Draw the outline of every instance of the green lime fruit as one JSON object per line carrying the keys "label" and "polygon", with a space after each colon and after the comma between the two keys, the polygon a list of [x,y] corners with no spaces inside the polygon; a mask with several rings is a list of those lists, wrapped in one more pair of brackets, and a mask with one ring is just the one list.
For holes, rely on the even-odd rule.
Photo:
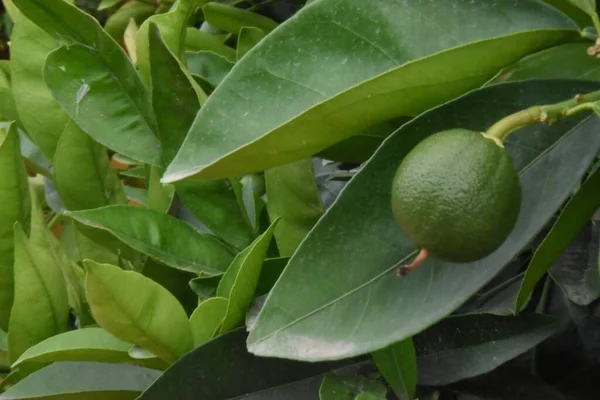
{"label": "green lime fruit", "polygon": [[453,262],[469,262],[481,259],[494,251],[503,243],[514,227],[520,210],[521,188],[518,175],[511,159],[499,142],[478,132],[462,129],[453,129],[432,135],[415,146],[402,162],[395,175],[392,187],[392,211],[399,225],[413,243],[438,258]]}

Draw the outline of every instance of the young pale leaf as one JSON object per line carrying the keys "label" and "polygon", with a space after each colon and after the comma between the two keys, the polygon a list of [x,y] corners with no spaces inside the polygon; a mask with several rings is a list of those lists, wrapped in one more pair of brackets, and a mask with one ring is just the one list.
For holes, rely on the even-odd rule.
{"label": "young pale leaf", "polygon": [[304,238],[323,214],[324,209],[315,180],[312,159],[306,159],[265,171],[265,177],[267,196],[267,206],[270,218],[274,220],[280,216],[281,220],[275,231],[275,237],[280,255],[284,257],[291,256]]}
{"label": "young pale leaf", "polygon": [[[510,65],[529,53],[575,38],[577,26],[563,14],[535,0],[523,0],[519,2],[473,2],[469,0],[424,2],[420,0],[395,1],[379,0],[367,8],[362,0],[322,0],[303,9],[266,37],[237,65],[210,97],[199,112],[177,156],[167,170],[163,181],[175,181],[191,176],[210,179],[242,175],[306,158],[375,124],[399,116],[412,116],[479,86],[489,80],[502,68]],[[477,24],[465,24],[464,20],[477,21]]]}
{"label": "young pale leaf", "polygon": [[95,209],[69,212],[65,214],[82,224],[108,232],[130,247],[174,268],[196,273],[203,271],[210,272],[225,271],[227,267],[233,258],[233,252],[212,235],[200,233],[190,225],[169,215],[145,208],[116,205]]}
{"label": "young pale leaf", "polygon": [[539,281],[550,268],[556,259],[564,252],[600,206],[600,169],[590,176],[569,201],[563,209],[552,229],[537,249],[528,267],[516,300],[514,311],[519,312],[524,308],[536,285]]}
{"label": "young pale leaf", "polygon": [[444,385],[486,373],[530,349],[549,337],[556,331],[557,323],[553,318],[536,314],[525,314],[515,317],[501,317],[489,315],[474,315],[448,318],[415,337],[415,345],[418,357],[418,384],[435,386]]}
{"label": "young pale leaf", "polygon": [[196,180],[194,181],[184,181],[175,183],[176,192],[182,202],[194,215],[200,221],[216,235],[239,250],[246,248],[255,238],[253,229],[239,204],[234,188],[229,180]]}
{"label": "young pale leaf", "polygon": [[[298,249],[270,294],[249,337],[249,350],[257,355],[295,358],[312,361],[347,357],[379,349],[414,335],[448,315],[488,282],[524,248],[547,223],[571,192],[588,167],[600,147],[599,120],[593,117],[580,124],[581,118],[569,118],[551,126],[536,125],[514,132],[505,145],[519,172],[523,191],[520,216],[512,233],[496,251],[484,259],[466,264],[455,264],[432,258],[403,279],[395,275],[396,266],[415,257],[417,250],[395,222],[390,205],[390,186],[397,168],[405,155],[420,141],[434,133],[457,127],[482,131],[504,116],[536,104],[554,103],[597,88],[598,84],[573,81],[530,81],[496,86],[476,91],[421,115],[394,133],[349,183],[335,203],[320,220]],[[305,284],[308,275],[312,283]],[[324,324],[331,327],[324,332]]]}
{"label": "young pale leaf", "polygon": [[161,34],[166,46],[169,50],[177,59],[181,60],[185,43],[186,30],[188,21],[192,16],[196,9],[197,4],[205,0],[179,0],[169,12],[156,15],[146,20],[140,27],[137,37],[137,46],[136,44],[138,68],[143,81],[149,86],[150,84],[150,51],[151,45],[149,41],[149,28],[151,23],[156,25]]}
{"label": "young pale leaf", "polygon": [[172,268],[156,261],[152,259],[148,259],[144,264],[142,274],[156,282],[169,291],[178,300],[189,315],[194,311],[198,304],[198,298],[188,284],[197,275],[192,273]]}
{"label": "young pale leaf", "polygon": [[[54,262],[46,262],[53,257],[48,254],[52,249],[41,245],[33,236],[29,240],[18,223],[15,227],[15,249],[14,282],[15,287],[14,302],[9,321],[8,339],[9,359],[14,362],[29,348],[52,336],[66,331],[69,313],[69,304],[61,269]],[[47,233],[41,232],[42,236]]]}
{"label": "young pale leaf", "polygon": [[[318,376],[344,366],[356,364],[361,361],[354,359],[338,362],[316,363],[302,363],[289,360],[255,357],[247,352],[245,342],[247,334],[243,327],[220,336],[191,351],[175,363],[140,396],[139,400],[161,400],[167,398],[225,400],[234,399],[256,393],[256,400],[260,400],[261,392],[312,377]],[[187,382],[183,386],[180,382]]]}
{"label": "young pale leaf", "polygon": [[226,315],[229,302],[227,298],[221,297],[212,297],[200,303],[190,318],[190,324],[194,340],[194,346],[197,347],[207,342],[217,335]]}
{"label": "young pale leaf", "polygon": [[159,161],[160,146],[155,136],[156,124],[147,92],[136,71],[121,47],[106,33],[95,19],[76,7],[62,0],[13,0],[24,15],[57,39],[68,44],[54,51],[48,56],[44,68],[44,80],[55,98],[71,118],[87,133],[99,142],[116,151],[139,161],[153,164]]}
{"label": "young pale leaf", "polygon": [[0,329],[8,331],[9,317],[13,302],[14,290],[13,266],[14,260],[14,236],[13,225],[18,222],[29,231],[31,206],[28,185],[28,180],[20,152],[19,139],[15,123],[11,123],[7,129],[0,129],[0,196],[2,203],[0,210],[0,275],[3,279],[0,279]]}
{"label": "young pale leaf", "polygon": [[265,31],[255,27],[250,27],[246,26],[241,28],[239,35],[237,43],[236,57],[238,61],[255,46],[263,39],[266,35]]}
{"label": "young pale leaf", "polygon": [[145,389],[149,386],[161,375],[161,371],[129,365],[110,364],[90,362],[58,362],[32,374],[25,379],[19,382],[0,395],[0,400],[41,399],[48,400],[75,399],[116,400],[133,400]]}
{"label": "young pale leaf", "polygon": [[59,361],[87,361],[121,363],[131,361],[128,352],[131,344],[123,341],[115,337],[102,328],[93,327],[80,329],[56,335],[49,338],[28,349],[12,364],[11,368],[17,368],[22,364],[24,365],[33,363],[38,364],[47,364]]}
{"label": "young pale leaf", "polygon": [[387,390],[385,386],[382,382],[371,380],[365,377],[357,376],[335,377],[337,376],[326,376],[323,381],[319,391],[319,400],[356,400],[363,399],[386,400]]}
{"label": "young pale leaf", "polygon": [[409,338],[372,353],[372,357],[380,372],[400,400],[411,400],[415,398],[415,394],[417,382],[417,360],[414,346],[411,338]]}
{"label": "young pale leaf", "polygon": [[74,122],[68,121],[57,145],[54,160],[54,183],[62,201],[69,210],[76,210],[97,208],[112,204],[125,204],[127,200],[122,185],[114,171],[110,166],[108,156],[104,147],[96,142],[74,123]]}
{"label": "young pale leaf", "polygon": [[192,84],[193,78],[187,73],[179,60],[175,57],[161,37],[157,25],[150,23],[149,30],[149,51],[151,91],[153,109],[160,111],[156,113],[158,129],[158,136],[162,146],[162,164],[167,166],[175,156],[200,107],[200,100]]}
{"label": "young pale leaf", "polygon": [[232,329],[236,327],[244,321],[244,317],[251,304],[259,279],[261,269],[264,262],[271,239],[278,223],[280,219],[275,219],[269,228],[261,235],[248,247],[236,256],[222,278],[217,288],[217,296],[223,297],[228,299],[227,311],[221,327],[221,333]]}
{"label": "young pale leaf", "polygon": [[234,34],[238,34],[243,27],[254,27],[268,33],[278,26],[276,22],[267,17],[245,10],[231,6],[214,2],[208,2],[202,9],[206,21],[213,27]]}
{"label": "young pale leaf", "polygon": [[131,271],[123,271],[117,267],[106,264],[99,264],[89,260],[84,262],[87,270],[86,275],[86,289],[89,303],[94,317],[100,326],[120,339],[136,344],[149,350],[161,358],[169,362],[173,362],[192,348],[193,344],[191,332],[186,314],[180,303],[162,286],[138,273]]}
{"label": "young pale leaf", "polygon": [[19,119],[27,133],[42,151],[45,156],[52,159],[60,136],[70,119],[53,97],[42,77],[43,68],[47,55],[59,46],[56,40],[42,29],[28,19],[17,9],[17,14],[14,20],[14,26],[11,36],[11,49],[10,60],[12,93]]}
{"label": "young pale leaf", "polygon": [[513,65],[499,72],[497,76],[487,84],[489,85],[502,82],[535,79],[580,79],[600,81],[600,66],[597,58],[591,57],[587,54],[587,49],[591,46],[587,43],[567,43],[544,50],[530,55],[524,58]]}

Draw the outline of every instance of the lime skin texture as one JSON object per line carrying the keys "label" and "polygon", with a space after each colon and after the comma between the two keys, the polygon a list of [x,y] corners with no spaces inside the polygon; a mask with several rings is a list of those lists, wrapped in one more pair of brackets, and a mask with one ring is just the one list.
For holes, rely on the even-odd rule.
{"label": "lime skin texture", "polygon": [[431,255],[447,261],[460,263],[476,261],[492,253],[503,243],[514,227],[519,214],[521,201],[521,187],[519,177],[510,157],[498,143],[479,132],[463,129],[452,129],[429,136],[412,149],[400,164],[393,181],[391,201],[393,214],[400,227],[412,242],[421,249],[426,249]]}

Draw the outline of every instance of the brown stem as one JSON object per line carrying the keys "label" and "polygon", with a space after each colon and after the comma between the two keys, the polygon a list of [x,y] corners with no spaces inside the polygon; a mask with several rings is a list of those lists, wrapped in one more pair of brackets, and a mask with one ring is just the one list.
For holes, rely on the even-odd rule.
{"label": "brown stem", "polygon": [[409,264],[407,265],[399,266],[397,269],[397,275],[400,276],[405,276],[411,271],[417,267],[421,264],[428,258],[429,254],[427,250],[425,249],[421,249],[419,253],[415,259]]}

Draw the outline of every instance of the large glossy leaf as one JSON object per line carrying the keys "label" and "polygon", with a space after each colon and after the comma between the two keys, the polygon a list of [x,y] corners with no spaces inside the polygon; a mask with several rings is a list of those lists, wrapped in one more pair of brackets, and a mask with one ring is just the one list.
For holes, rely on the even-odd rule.
{"label": "large glossy leaf", "polygon": [[185,206],[191,210],[195,217],[205,225],[216,235],[240,250],[248,246],[254,240],[254,233],[252,227],[239,205],[238,199],[231,181],[224,180],[203,181],[199,180],[179,182],[175,184],[177,194]]}
{"label": "large glossy leaf", "polygon": [[409,338],[372,353],[373,360],[382,375],[400,400],[412,400],[415,396],[417,381],[417,363],[415,349],[412,340]]}
{"label": "large glossy leaf", "polygon": [[274,234],[281,257],[287,257],[292,255],[300,243],[324,212],[323,206],[318,189],[315,182],[314,171],[311,158],[278,167],[265,171],[265,178],[267,194],[267,206],[271,219],[282,218]]}
{"label": "large glossy leaf", "polygon": [[15,227],[15,250],[14,281],[15,289],[14,302],[10,317],[8,335],[9,357],[11,361],[15,361],[29,348],[50,337],[63,332],[67,329],[67,323],[69,312],[69,307],[67,295],[60,267],[53,263],[45,263],[49,257],[44,253],[52,250],[41,246],[33,240],[29,240],[18,223]]}
{"label": "large glossy leaf", "polygon": [[159,142],[155,136],[156,126],[148,94],[135,69],[122,49],[109,35],[104,32],[98,22],[91,16],[62,0],[15,0],[15,4],[26,17],[30,19],[51,35],[68,45],[55,50],[48,56],[44,69],[44,79],[54,97],[73,120],[87,133],[105,146],[134,159],[149,163],[158,163],[160,152]]}
{"label": "large glossy leaf", "polygon": [[119,205],[115,205],[92,210],[85,210],[65,213],[70,217],[84,225],[106,231],[113,235],[127,245],[169,266],[183,270],[198,273],[202,271],[213,272],[224,271],[233,258],[233,251],[213,236],[199,232],[190,225],[182,221],[165,214],[149,209]]}
{"label": "large glossy leaf", "polygon": [[576,237],[590,219],[594,212],[600,208],[600,170],[590,176],[569,201],[563,209],[552,229],[537,249],[529,265],[517,297],[515,306],[515,312],[519,312],[526,304],[536,285],[543,276],[550,268],[554,262]]}
{"label": "large glossy leaf", "polygon": [[166,361],[173,362],[192,348],[192,337],[186,313],[179,302],[162,286],[138,273],[131,271],[123,271],[117,267],[106,264],[99,264],[92,261],[86,261],[86,289],[93,316],[101,327],[121,339],[136,344],[149,350]]}
{"label": "large glossy leaf", "polygon": [[34,373],[0,395],[0,400],[37,399],[54,400],[64,399],[79,400],[93,399],[100,400],[133,400],[147,387],[161,375],[160,371],[135,366],[89,362],[58,362]]}
{"label": "large glossy leaf", "polygon": [[13,122],[9,128],[0,130],[0,196],[2,203],[0,210],[0,276],[3,276],[0,280],[0,329],[7,331],[10,312],[13,303],[14,287],[13,269],[14,255],[14,240],[13,226],[17,221],[28,230],[30,218],[30,202],[27,177],[20,153],[19,139],[16,127]]}
{"label": "large glossy leaf", "polygon": [[537,314],[525,314],[515,317],[502,317],[487,315],[475,315],[449,318],[420,334],[415,337],[415,345],[418,357],[418,380],[420,384],[433,386],[451,383],[486,373],[528,350],[549,337],[556,331],[557,324],[555,319]]}
{"label": "large glossy leaf", "polygon": [[223,42],[219,37],[195,28],[189,27],[186,30],[186,50],[194,52],[205,50],[221,55],[231,62],[236,62],[236,51],[223,43]]}
{"label": "large glossy leaf", "polygon": [[501,71],[490,83],[494,83],[532,79],[547,79],[558,78],[571,79],[600,80],[600,66],[597,58],[587,55],[588,43],[567,43],[544,50],[528,56],[511,66]]}
{"label": "large glossy leaf", "polygon": [[121,362],[132,361],[128,353],[131,344],[118,339],[103,329],[94,327],[95,328],[85,328],[63,333],[49,338],[28,349],[13,363],[12,368],[16,368],[23,364],[43,364],[61,361],[84,361],[113,362],[117,363]]}
{"label": "large glossy leaf", "polygon": [[304,363],[286,360],[256,357],[246,352],[245,341],[247,333],[242,328],[223,335],[197,348],[184,356],[173,365],[151,386],[140,396],[140,400],[157,400],[166,398],[227,400],[276,387],[326,373],[337,368],[357,363],[356,359],[337,362],[317,363]]}
{"label": "large glossy leaf", "polygon": [[589,15],[588,15],[579,8],[573,4],[570,0],[543,0],[544,2],[549,4],[558,9],[567,15],[575,21],[582,28],[589,27],[592,23]]}
{"label": "large glossy leaf", "polygon": [[42,77],[43,68],[47,55],[59,46],[57,41],[28,19],[16,9],[17,15],[14,21],[15,24],[11,36],[11,86],[16,108],[21,122],[28,134],[48,158],[52,159],[59,137],[70,118],[53,98]]}
{"label": "large glossy leaf", "polygon": [[184,67],[168,48],[160,35],[158,28],[154,23],[150,23],[149,32],[149,51],[151,92],[153,109],[157,111],[156,116],[158,128],[158,136],[162,146],[162,164],[167,165],[174,158],[188,131],[200,106],[200,102],[192,84],[193,79],[184,72]]}
{"label": "large glossy leaf", "polygon": [[228,305],[221,328],[221,333],[236,327],[244,321],[245,315],[251,304],[259,279],[262,266],[266,257],[268,248],[275,230],[280,219],[276,219],[266,231],[261,235],[248,247],[236,256],[220,281],[216,292],[217,296],[223,297],[228,299]]}
{"label": "large glossy leaf", "polygon": [[[572,81],[532,81],[523,83],[500,85],[477,91],[424,114],[394,133],[350,182],[337,200],[302,243],[273,289],[249,337],[249,348],[254,354],[312,360],[335,359],[373,351],[409,337],[433,324],[454,310],[490,280],[524,248],[543,227],[567,197],[588,166],[600,146],[600,137],[596,134],[600,121],[595,116],[579,125],[580,118],[568,119],[549,127],[532,126],[510,135],[507,147],[520,175],[523,192],[520,217],[513,231],[499,249],[484,259],[468,264],[455,264],[432,259],[403,279],[395,275],[396,266],[416,256],[416,248],[397,226],[390,207],[390,189],[393,176],[403,157],[422,139],[436,132],[456,127],[483,131],[500,118],[534,104],[552,103],[597,88],[597,84]],[[321,327],[325,324],[331,328],[325,331]],[[306,285],[307,275],[313,283]]]}
{"label": "large glossy leaf", "polygon": [[237,60],[239,60],[266,36],[266,33],[261,29],[254,27],[245,26],[240,30],[239,35],[237,42],[236,56]]}
{"label": "large glossy leaf", "polygon": [[[377,123],[399,116],[412,116],[485,83],[500,69],[533,52],[574,37],[575,24],[557,11],[537,1],[527,0],[516,3],[503,1],[477,2],[462,0],[448,2],[376,0],[365,6],[364,0],[322,0],[304,8],[263,40],[244,57],[211,96],[198,114],[179,153],[167,170],[164,181],[173,181],[194,175],[204,178],[236,176],[306,158]],[[478,24],[464,24],[465,19]]]}
{"label": "large glossy leaf", "polygon": [[110,168],[108,156],[104,147],[96,142],[84,132],[74,123],[74,122],[69,121],[66,125],[63,133],[59,139],[54,158],[54,183],[62,201],[67,208],[71,210],[91,209],[113,204],[125,204],[127,200],[122,186],[115,172]]}

